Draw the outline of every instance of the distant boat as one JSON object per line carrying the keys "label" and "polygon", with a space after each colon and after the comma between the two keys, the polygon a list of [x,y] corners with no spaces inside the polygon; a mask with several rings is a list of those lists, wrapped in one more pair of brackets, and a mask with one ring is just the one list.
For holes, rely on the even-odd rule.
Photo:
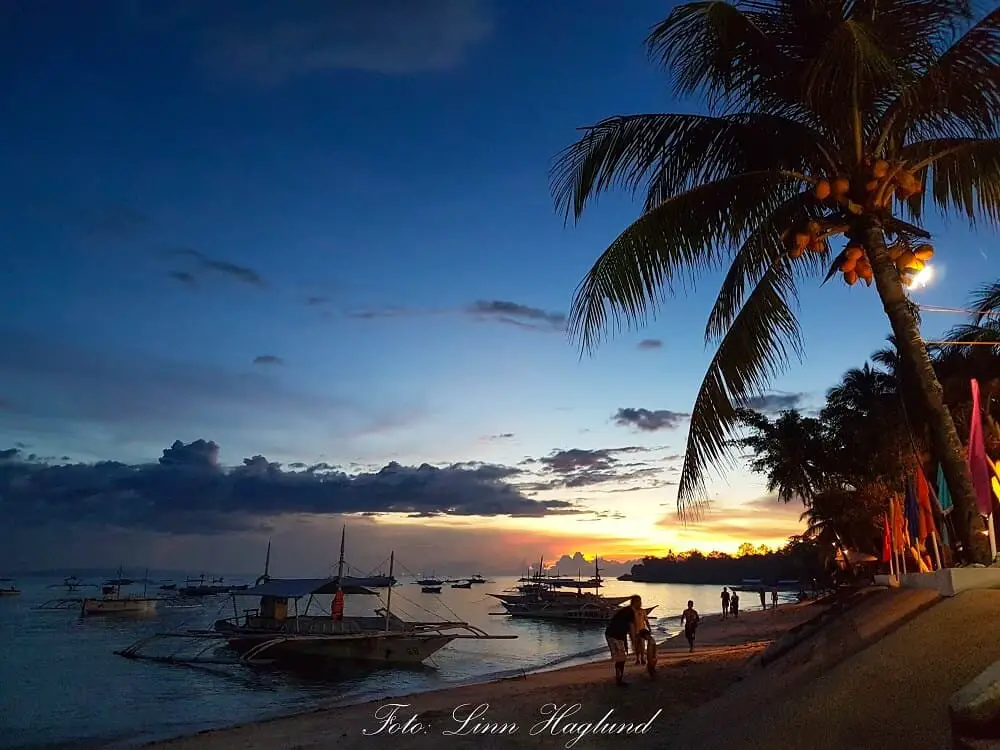
{"label": "distant boat", "polygon": [[472,581],[466,581],[464,582],[460,582],[452,583],[450,588],[457,589],[472,589]]}
{"label": "distant boat", "polygon": [[102,598],[84,598],[81,603],[81,616],[110,615],[147,615],[155,612],[159,599],[141,594],[122,594],[121,590],[122,586],[132,583],[132,579],[121,578],[121,569],[118,570],[118,578],[107,581],[102,587]]}
{"label": "distant boat", "polygon": [[442,586],[438,585],[439,586],[422,586],[421,591],[423,593],[428,593],[439,594],[442,590]]}
{"label": "distant boat", "polygon": [[67,593],[73,593],[78,591],[82,587],[96,587],[96,584],[86,584],[77,575],[72,575],[65,578],[61,584],[52,584],[46,588],[59,588],[64,587],[67,589]]}
{"label": "distant boat", "polygon": [[481,574],[477,573],[468,579],[469,583],[474,584],[484,584],[489,582],[484,578]]}
{"label": "distant boat", "polygon": [[16,586],[12,578],[0,578],[0,596],[17,596],[21,594],[21,591]]}
{"label": "distant boat", "polygon": [[416,584],[423,586],[439,586],[444,583],[444,581],[433,576],[431,577],[427,577],[416,580]]}

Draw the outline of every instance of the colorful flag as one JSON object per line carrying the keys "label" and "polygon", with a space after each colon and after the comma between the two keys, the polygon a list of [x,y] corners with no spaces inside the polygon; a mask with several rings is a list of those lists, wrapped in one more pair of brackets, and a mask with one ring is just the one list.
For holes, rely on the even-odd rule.
{"label": "colorful flag", "polygon": [[936,526],[930,498],[931,490],[924,473],[921,467],[918,467],[916,474],[916,496],[919,512],[919,521],[920,525],[919,538],[924,541],[931,533],[936,531]]}
{"label": "colorful flag", "polygon": [[883,515],[883,541],[881,562],[886,563],[890,562],[892,557],[892,551],[890,527],[887,515]]}
{"label": "colorful flag", "polygon": [[911,544],[916,545],[922,538],[920,535],[920,514],[916,494],[912,482],[908,477],[906,487],[905,512],[907,526],[908,538]]}
{"label": "colorful flag", "polygon": [[944,473],[942,464],[939,464],[937,475],[937,497],[939,506],[943,515],[950,513],[954,508],[947,482]]}
{"label": "colorful flag", "polygon": [[973,487],[976,494],[977,504],[980,514],[986,516],[991,514],[992,510],[990,471],[984,440],[982,424],[979,385],[977,380],[973,379],[971,383],[972,395],[972,404],[971,423],[968,454]]}

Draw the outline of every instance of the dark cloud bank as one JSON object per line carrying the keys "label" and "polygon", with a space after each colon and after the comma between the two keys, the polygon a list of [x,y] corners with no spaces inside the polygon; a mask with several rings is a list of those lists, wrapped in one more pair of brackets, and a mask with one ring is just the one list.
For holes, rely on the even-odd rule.
{"label": "dark cloud bank", "polygon": [[391,462],[377,472],[350,475],[328,464],[282,466],[258,455],[244,460],[241,466],[227,468],[219,464],[219,447],[213,441],[197,440],[190,443],[175,442],[155,464],[132,465],[111,461],[88,464],[58,464],[25,455],[17,447],[0,452],[0,512],[9,525],[37,526],[62,523],[98,525],[176,533],[213,533],[266,528],[267,519],[286,514],[382,514],[539,517],[552,514],[581,512],[568,502],[530,499],[506,480],[523,472],[519,468],[473,463],[436,467],[425,464],[415,468]]}
{"label": "dark cloud bank", "polygon": [[109,460],[91,464],[63,462],[26,454],[18,447],[0,451],[0,513],[11,528],[81,525],[181,534],[214,534],[232,531],[268,529],[275,517],[298,514],[345,515],[399,514],[414,517],[457,516],[537,517],[571,514],[594,515],[592,511],[565,500],[534,499],[528,493],[606,485],[605,491],[619,492],[674,484],[662,478],[665,466],[680,459],[679,455],[651,456],[665,449],[637,447],[559,450],[540,458],[526,458],[518,467],[476,462],[455,463],[447,466],[403,466],[393,461],[378,470],[351,474],[328,464],[277,464],[258,454],[231,468],[219,463],[219,445],[201,439],[188,443],[177,441],[154,463],[133,465]]}

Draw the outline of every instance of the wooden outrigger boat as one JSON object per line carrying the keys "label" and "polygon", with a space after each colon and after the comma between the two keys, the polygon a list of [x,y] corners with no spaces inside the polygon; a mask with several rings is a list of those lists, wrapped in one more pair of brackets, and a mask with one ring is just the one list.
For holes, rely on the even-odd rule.
{"label": "wooden outrigger boat", "polygon": [[[392,614],[390,609],[392,589],[388,589],[385,607],[374,610],[373,616],[344,616],[344,598],[348,595],[377,596],[368,579],[344,577],[344,534],[337,576],[323,579],[271,579],[266,573],[253,588],[233,594],[234,617],[216,621],[212,629],[156,634],[115,653],[128,658],[172,663],[273,664],[290,667],[303,666],[312,668],[350,663],[373,665],[400,664],[418,665],[455,639],[510,639],[518,636],[493,636],[468,623],[455,621],[420,622],[406,621]],[[310,614],[316,596],[333,595],[330,613]],[[259,597],[259,608],[239,613],[237,596]],[[171,653],[158,653],[158,647],[168,642],[180,644]],[[298,605],[303,598],[307,601],[301,614]],[[395,555],[390,557],[390,576]]]}
{"label": "wooden outrigger boat", "polygon": [[80,607],[81,617],[100,615],[150,615],[154,613],[160,600],[156,597],[152,597],[141,594],[122,594],[121,587],[135,582],[131,579],[122,578],[122,569],[118,569],[118,577],[103,584],[100,598],[83,598]]}

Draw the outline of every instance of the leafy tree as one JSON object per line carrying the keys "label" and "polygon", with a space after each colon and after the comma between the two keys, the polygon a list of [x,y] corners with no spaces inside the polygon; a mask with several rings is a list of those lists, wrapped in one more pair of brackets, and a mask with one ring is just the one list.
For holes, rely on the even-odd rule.
{"label": "leafy tree", "polygon": [[[810,275],[843,271],[846,282],[874,282],[904,361],[912,373],[955,504],[958,530],[969,551],[981,525],[965,456],[904,287],[930,253],[916,244],[930,235],[918,226],[928,202],[943,212],[1000,223],[1000,8],[975,21],[968,0],[747,0],[743,2],[687,2],[676,7],[646,39],[649,52],[672,76],[676,94],[703,93],[709,114],[641,114],[611,117],[584,129],[581,138],[558,155],[551,178],[557,207],[577,220],[599,193],[618,186],[645,194],[642,213],[600,256],[575,293],[569,328],[587,351],[610,329],[641,322],[664,297],[696,282],[703,271],[727,270],[706,327],[706,338],[718,346],[694,403],[677,501],[681,517],[701,514],[706,502],[706,470],[724,464],[741,409],[802,349],[795,307],[797,285]],[[843,235],[849,243],[843,250],[833,242]]]}
{"label": "leafy tree", "polygon": [[824,425],[816,419],[805,417],[793,410],[784,412],[773,422],[764,415],[751,410],[741,410],[739,414],[742,424],[750,430],[746,435],[734,442],[751,453],[749,464],[752,471],[767,477],[767,492],[776,493],[780,501],[787,502],[797,498],[808,506],[827,480],[830,445]]}

